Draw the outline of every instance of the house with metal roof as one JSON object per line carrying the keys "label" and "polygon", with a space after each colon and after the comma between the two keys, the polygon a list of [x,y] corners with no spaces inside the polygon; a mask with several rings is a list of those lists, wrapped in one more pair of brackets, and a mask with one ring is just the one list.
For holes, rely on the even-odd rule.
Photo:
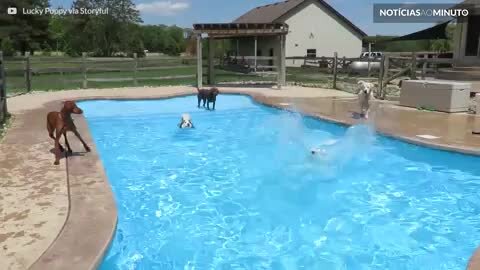
{"label": "house with metal roof", "polygon": [[[296,56],[310,56],[314,57],[329,56],[333,56],[336,51],[340,57],[358,57],[362,51],[362,38],[367,35],[365,33],[323,0],[287,0],[287,1],[275,3],[254,8],[233,21],[233,23],[283,23],[288,25],[289,29],[286,39],[285,48],[287,57]],[[278,42],[271,37],[250,37],[237,40],[237,50],[239,55],[253,55],[256,46],[256,56],[276,56],[279,51]],[[286,66],[300,66],[304,62],[300,60],[287,60]]]}

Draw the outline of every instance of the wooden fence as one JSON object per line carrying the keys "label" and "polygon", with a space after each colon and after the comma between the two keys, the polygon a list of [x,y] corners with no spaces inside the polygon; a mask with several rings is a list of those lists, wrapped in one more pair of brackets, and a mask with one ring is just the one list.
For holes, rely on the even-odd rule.
{"label": "wooden fence", "polygon": [[302,67],[307,68],[317,68],[328,73],[332,74],[333,78],[333,88],[337,88],[337,79],[339,73],[351,73],[350,65],[356,61],[362,61],[367,63],[367,74],[369,78],[374,72],[373,68],[375,63],[379,63],[381,61],[378,59],[374,59],[370,58],[366,59],[362,58],[355,58],[339,57],[335,51],[333,57],[329,57],[325,56],[319,57],[299,56],[293,57],[287,57],[286,60],[303,60]]}
{"label": "wooden fence", "polygon": [[[335,52],[333,57],[324,56],[320,57],[297,56],[291,57],[287,57],[286,60],[302,60],[303,62],[302,67],[314,67],[323,68],[329,70],[332,74],[335,67],[339,72],[348,72],[348,67],[352,62],[361,60],[365,61],[365,59],[357,58],[338,57],[338,54]],[[370,59],[371,64],[380,60]]]}
{"label": "wooden fence", "polygon": [[4,123],[7,117],[8,113],[7,108],[6,87],[5,69],[4,68],[3,54],[0,50],[0,124]]}
{"label": "wooden fence", "polygon": [[223,67],[234,66],[238,66],[246,72],[259,72],[276,70],[277,66],[274,63],[278,60],[273,57],[267,56],[228,56],[230,57],[220,58],[220,66]]}
{"label": "wooden fence", "polygon": [[[29,92],[33,90],[65,89],[94,87],[100,83],[115,83],[123,85],[126,81],[129,85],[135,86],[139,85],[142,81],[156,81],[182,79],[195,79],[194,69],[196,59],[185,57],[181,58],[177,57],[164,57],[138,58],[135,53],[132,58],[101,58],[87,57],[87,53],[83,53],[81,57],[73,58],[67,57],[63,58],[57,57],[32,57],[27,54],[25,57],[9,58],[6,59],[6,72],[10,82],[9,92]],[[192,72],[186,71],[192,68]]]}
{"label": "wooden fence", "polygon": [[[339,58],[336,52],[333,57],[310,57],[306,56],[290,57],[285,58],[288,60],[303,60],[303,67],[310,68],[314,67],[332,74],[333,78],[333,88],[337,88],[337,78],[339,73],[351,73],[350,65],[356,61],[368,62],[368,67],[367,76],[370,77],[375,74],[378,74],[378,84],[376,96],[384,100],[386,96],[386,87],[390,82],[403,76],[407,76],[411,79],[415,79],[420,78],[425,79],[428,74],[435,76],[439,71],[440,68],[451,68],[454,63],[453,58],[437,58],[438,54],[418,53],[412,53],[408,56],[404,53],[388,53],[383,55],[381,59],[349,58],[345,57]],[[371,70],[374,64],[377,70]]]}
{"label": "wooden fence", "polygon": [[[5,71],[8,78],[8,84],[9,96],[18,92],[27,92],[33,90],[68,89],[95,87],[110,87],[143,85],[155,85],[167,83],[176,83],[195,82],[196,58],[165,57],[139,58],[135,55],[131,58],[97,58],[89,57],[84,53],[81,58],[70,58],[48,57],[42,58],[29,56],[13,58],[5,58],[1,66],[0,83],[0,107],[2,115],[6,115],[6,101]],[[317,80],[322,82],[333,81],[333,88],[337,88],[338,74],[343,73],[350,73],[350,67],[352,63],[359,60],[369,63],[368,76],[378,80],[378,86],[377,97],[384,98],[386,94],[385,89],[390,82],[402,76],[426,78],[427,74],[436,74],[441,66],[452,66],[453,60],[446,58],[428,58],[420,54],[387,54],[380,59],[368,59],[340,57],[335,52],[333,56],[315,57],[300,56],[296,57],[287,57],[286,61],[295,60],[302,61],[303,67],[310,68],[303,77],[303,70],[293,69],[289,71],[289,79],[309,82]],[[243,82],[254,81],[265,81],[272,82],[277,74],[277,58],[268,56],[240,56],[234,58],[230,57],[217,59],[215,64],[227,70],[223,71],[215,71],[222,81],[228,82],[237,81]],[[322,78],[311,76],[317,70],[326,71],[329,75]],[[239,70],[228,70],[226,66],[239,67]],[[375,69],[370,70],[373,65]]]}
{"label": "wooden fence", "polygon": [[392,81],[403,76],[407,76],[411,79],[419,79],[417,78],[425,79],[428,74],[432,74],[434,76],[439,73],[439,67],[446,67],[448,68],[453,67],[454,61],[452,58],[431,58],[419,57],[420,55],[416,53],[412,53],[410,57],[401,56],[385,54],[380,61],[380,70],[378,80],[378,89],[376,94],[379,99],[386,99],[386,86]]}

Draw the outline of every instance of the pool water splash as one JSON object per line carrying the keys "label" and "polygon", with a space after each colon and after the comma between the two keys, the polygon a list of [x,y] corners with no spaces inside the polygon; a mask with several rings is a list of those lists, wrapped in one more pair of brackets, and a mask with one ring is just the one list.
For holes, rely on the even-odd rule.
{"label": "pool water splash", "polygon": [[[215,113],[197,109],[195,97],[185,97],[159,101],[89,101],[81,103],[114,193],[118,208],[119,219],[115,237],[100,269],[276,269],[464,269],[470,256],[480,242],[480,199],[477,194],[480,187],[480,170],[477,158],[413,146],[376,135],[373,127],[368,123],[347,128],[290,112],[259,106],[246,97],[219,95]],[[190,113],[197,129],[181,131],[176,127],[181,113]],[[317,147],[325,148],[322,156],[310,154],[310,150]]]}

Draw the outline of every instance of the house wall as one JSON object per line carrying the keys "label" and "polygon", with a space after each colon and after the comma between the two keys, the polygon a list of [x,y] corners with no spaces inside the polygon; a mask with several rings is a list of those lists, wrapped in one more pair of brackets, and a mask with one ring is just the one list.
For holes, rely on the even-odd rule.
{"label": "house wall", "polygon": [[[286,40],[286,56],[305,56],[308,49],[316,49],[317,57],[326,56],[333,56],[336,51],[339,57],[358,57],[362,51],[362,39],[360,35],[354,32],[347,25],[331,15],[325,8],[321,6],[315,1],[309,1],[297,11],[292,13],[290,17],[281,19],[289,25],[289,33]],[[303,64],[303,60],[287,60],[287,66],[299,66]]]}

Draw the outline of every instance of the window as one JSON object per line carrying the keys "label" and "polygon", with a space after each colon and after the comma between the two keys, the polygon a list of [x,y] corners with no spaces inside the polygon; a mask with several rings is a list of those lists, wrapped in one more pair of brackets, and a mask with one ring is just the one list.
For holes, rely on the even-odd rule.
{"label": "window", "polygon": [[307,49],[307,57],[310,57],[315,58],[317,56],[316,53],[316,49]]}

